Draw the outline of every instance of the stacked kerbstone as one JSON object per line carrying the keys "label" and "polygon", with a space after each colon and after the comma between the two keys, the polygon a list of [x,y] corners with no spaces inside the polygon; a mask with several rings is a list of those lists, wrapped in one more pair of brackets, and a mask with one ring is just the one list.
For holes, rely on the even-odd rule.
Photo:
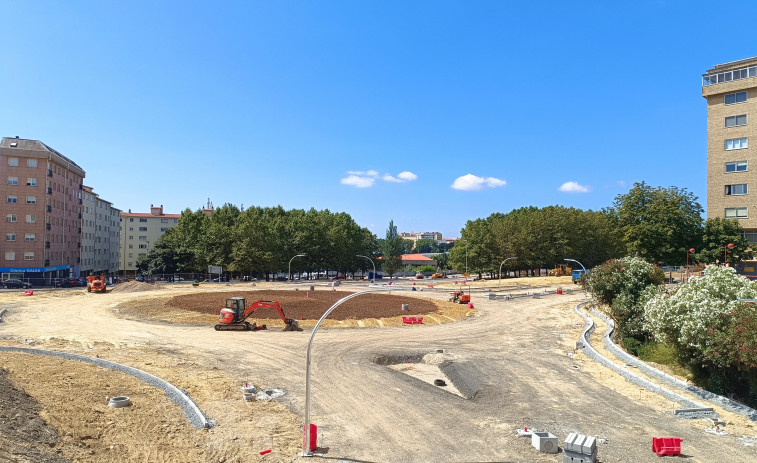
{"label": "stacked kerbstone", "polygon": [[596,463],[597,459],[597,454],[596,439],[593,437],[571,432],[563,443],[563,463]]}

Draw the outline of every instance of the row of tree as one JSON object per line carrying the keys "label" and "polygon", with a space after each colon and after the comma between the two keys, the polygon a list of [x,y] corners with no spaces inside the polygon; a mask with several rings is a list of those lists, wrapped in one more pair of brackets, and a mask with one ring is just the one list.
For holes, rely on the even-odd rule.
{"label": "row of tree", "polygon": [[627,194],[617,196],[612,206],[601,211],[583,210],[559,206],[519,208],[508,213],[495,213],[486,218],[468,221],[461,231],[461,237],[450,251],[431,240],[420,240],[416,243],[401,238],[394,223],[390,222],[384,239],[379,239],[367,229],[358,226],[348,214],[313,210],[285,210],[281,207],[240,209],[228,203],[209,216],[200,211],[184,211],[177,227],[168,230],[150,253],[137,261],[138,269],[147,274],[185,272],[204,273],[209,265],[221,265],[227,270],[247,274],[266,274],[286,270],[293,255],[306,254],[291,263],[293,271],[334,270],[345,273],[372,268],[371,262],[359,256],[368,256],[390,276],[402,267],[401,254],[411,252],[441,252],[435,258],[441,269],[453,268],[473,273],[497,275],[500,266],[506,258],[513,257],[502,270],[544,269],[567,263],[564,259],[576,259],[589,269],[610,259],[631,254],[656,264],[680,265],[689,260],[704,263],[714,263],[722,258],[732,262],[750,259],[753,254],[737,220],[701,219],[703,210],[696,197],[684,189],[654,187],[638,182]]}

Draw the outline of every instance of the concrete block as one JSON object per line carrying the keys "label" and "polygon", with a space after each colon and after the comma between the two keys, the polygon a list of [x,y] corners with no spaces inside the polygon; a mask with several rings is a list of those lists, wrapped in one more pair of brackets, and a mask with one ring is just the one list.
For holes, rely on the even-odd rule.
{"label": "concrete block", "polygon": [[587,436],[582,445],[582,453],[586,455],[591,455],[596,452],[596,440],[595,438],[591,436]]}
{"label": "concrete block", "polygon": [[564,450],[568,450],[572,451],[574,450],[573,445],[573,443],[577,436],[577,433],[573,432],[571,432],[567,437],[564,442],[563,445]]}
{"label": "concrete block", "polygon": [[557,437],[548,432],[534,432],[532,435],[532,446],[541,452],[547,453],[551,453],[556,454],[559,450],[557,441]]}

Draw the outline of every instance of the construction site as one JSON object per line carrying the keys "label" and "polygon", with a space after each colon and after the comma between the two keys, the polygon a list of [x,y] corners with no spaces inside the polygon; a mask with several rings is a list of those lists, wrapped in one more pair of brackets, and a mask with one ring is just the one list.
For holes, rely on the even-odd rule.
{"label": "construction site", "polygon": [[280,462],[303,461],[366,462],[644,462],[666,454],[692,462],[757,462],[757,412],[734,402],[702,393],[657,365],[646,365],[617,351],[611,340],[611,323],[572,281],[569,268],[558,268],[555,276],[466,283],[449,279],[403,280],[377,285],[361,282],[202,283],[152,284],[133,281],[105,287],[91,281],[87,289],[3,290],[0,294],[0,462]]}

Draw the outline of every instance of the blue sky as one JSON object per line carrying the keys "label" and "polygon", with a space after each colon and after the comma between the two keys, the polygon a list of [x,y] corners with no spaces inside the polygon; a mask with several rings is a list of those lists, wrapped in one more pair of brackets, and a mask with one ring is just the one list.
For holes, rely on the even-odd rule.
{"label": "blue sky", "polygon": [[712,2],[680,1],[599,2],[293,1],[260,2],[128,1],[0,1],[0,135],[41,140],[77,162],[87,172],[85,183],[120,209],[146,213],[153,202],[171,212],[201,208],[210,197],[213,203],[343,211],[382,238],[391,218],[402,232],[438,231],[455,238],[467,221],[524,206],[566,205],[586,209],[603,209],[635,182],[688,188],[706,208],[706,106],[701,94],[701,75],[715,64],[757,55],[738,19],[752,16],[757,8],[752,2],[728,2],[733,18],[712,19]]}

